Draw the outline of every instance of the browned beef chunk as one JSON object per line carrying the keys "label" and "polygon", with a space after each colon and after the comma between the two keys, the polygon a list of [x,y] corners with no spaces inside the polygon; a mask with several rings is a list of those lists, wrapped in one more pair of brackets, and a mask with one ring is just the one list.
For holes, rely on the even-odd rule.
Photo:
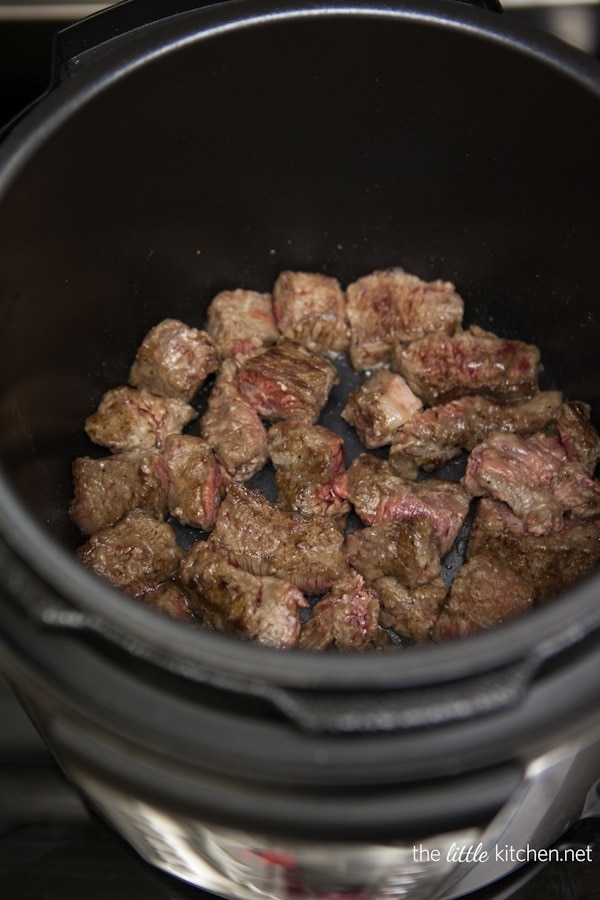
{"label": "browned beef chunk", "polygon": [[246,481],[262,468],[268,459],[267,432],[259,416],[249,403],[241,396],[237,379],[237,366],[230,360],[225,360],[208,399],[208,405],[200,423],[200,434],[209,443],[230,476],[236,481]]}
{"label": "browned beef chunk", "polygon": [[337,279],[318,273],[295,272],[286,270],[279,275],[273,287],[274,311],[277,324],[283,336],[299,343],[314,352],[336,354],[347,349],[349,342],[349,330],[345,313],[345,296]]}
{"label": "browned beef chunk", "polygon": [[392,576],[410,588],[429,582],[440,575],[441,564],[440,546],[430,521],[425,518],[405,518],[363,528],[347,535],[346,544],[349,563],[370,583],[374,583],[379,577]]}
{"label": "browned beef chunk", "polygon": [[169,479],[168,504],[171,515],[181,523],[209,531],[214,526],[219,506],[225,494],[231,479],[216,457],[209,444],[201,438],[189,435],[169,435],[165,441],[163,455]]}
{"label": "browned beef chunk", "polygon": [[350,358],[355,370],[361,370],[389,365],[392,354],[392,346],[396,341],[409,342],[418,339],[431,332],[439,331],[451,334],[461,325],[463,313],[463,302],[451,283],[438,280],[428,283],[398,268],[372,272],[351,284],[346,288],[347,314],[351,329]]}
{"label": "browned beef chunk", "polygon": [[310,480],[322,484],[329,483],[344,468],[345,456],[343,440],[336,434],[323,426],[307,424],[295,421],[278,422],[270,428],[268,434],[268,447],[271,460],[276,469],[305,477]]}
{"label": "browned beef chunk", "polygon": [[343,535],[327,517],[301,518],[287,514],[269,502],[260,494],[235,483],[230,488],[219,510],[216,525],[209,539],[210,546],[234,564],[256,575],[272,575],[291,582],[307,594],[324,593],[343,575],[347,568],[343,545]]}
{"label": "browned beef chunk", "polygon": [[236,289],[222,291],[212,299],[207,312],[207,330],[217,345],[221,358],[238,357],[245,358],[277,342],[281,337],[274,318],[272,294],[248,290]]}
{"label": "browned beef chunk", "polygon": [[398,343],[395,348],[392,369],[402,374],[415,394],[422,398],[425,404],[431,406],[449,401],[461,396],[477,394],[502,402],[530,397],[536,392],[540,355],[537,347],[515,340],[506,340],[473,325],[469,330],[450,336],[440,333],[431,334],[405,347]]}
{"label": "browned beef chunk", "polygon": [[394,434],[408,422],[422,407],[422,402],[410,389],[402,376],[392,373],[386,368],[375,372],[356,390],[350,395],[348,402],[341,414],[343,419],[355,427],[364,446],[370,449],[380,447],[392,442]]}
{"label": "browned beef chunk", "polygon": [[581,402],[566,402],[562,407],[557,420],[557,425],[559,436],[567,454],[568,459],[580,462],[585,472],[592,476],[600,458],[600,436],[590,421],[591,411],[589,405]]}
{"label": "browned beef chunk", "polygon": [[161,448],[167,435],[173,433],[180,433],[185,425],[192,421],[197,415],[193,408],[183,401],[171,398],[160,397],[142,389],[138,390],[127,386],[123,386],[108,391],[104,396],[95,413],[86,420],[85,430],[92,441],[115,452],[130,450]]}
{"label": "browned beef chunk", "polygon": [[75,460],[72,467],[74,488],[73,500],[70,509],[71,518],[83,533],[89,535],[115,523],[132,509],[141,509],[161,520],[167,512],[168,479],[161,454],[154,450],[143,451],[128,451],[98,459],[83,457]]}
{"label": "browned beef chunk", "polygon": [[238,377],[241,393],[261,417],[273,422],[281,420],[298,420],[310,423],[315,423],[329,396],[330,391],[338,376],[333,365],[320,356],[289,340],[283,338],[278,344],[246,360],[241,367]]}
{"label": "browned beef chunk", "polygon": [[451,547],[466,517],[469,507],[469,494],[458,484],[431,478],[423,482],[410,483],[393,474],[388,463],[366,454],[361,454],[346,471],[333,481],[333,487],[338,496],[351,502],[356,512],[364,524],[371,525],[409,518],[422,518],[429,521],[438,540],[442,554]]}
{"label": "browned beef chunk", "polygon": [[277,488],[277,504],[283,511],[304,517],[317,516],[328,516],[341,530],[345,528],[348,515],[351,510],[351,504],[339,498],[333,490],[332,483],[326,484],[320,484],[310,480],[301,475],[296,475],[286,471],[278,471],[274,474]]}
{"label": "browned beef chunk", "polygon": [[159,613],[168,617],[193,624],[198,622],[192,610],[187,592],[177,581],[173,580],[164,583],[142,595],[140,599],[149,607]]}
{"label": "browned beef chunk", "polygon": [[387,642],[387,637],[378,624],[379,612],[379,602],[376,594],[365,585],[361,576],[350,572],[344,579],[333,586],[326,596],[316,603],[313,608],[311,618],[302,625],[298,645],[301,649],[320,650],[331,648],[341,651],[371,649]]}
{"label": "browned beef chunk", "polygon": [[493,431],[498,430],[528,435],[540,430],[557,419],[562,407],[562,395],[556,391],[540,392],[530,399],[500,404],[483,397],[465,396],[435,407],[431,407],[415,414],[394,435],[389,457],[390,464],[394,470],[398,464],[403,464],[403,457],[407,456],[427,472],[460,454],[464,450],[471,450]]}
{"label": "browned beef chunk", "polygon": [[463,636],[493,627],[523,614],[530,610],[533,604],[533,592],[530,585],[509,568],[491,559],[486,554],[473,557],[461,567],[455,578],[447,601],[433,629],[432,636],[435,643]]}
{"label": "browned beef chunk", "polygon": [[209,374],[216,371],[219,364],[216,346],[207,332],[190,327],[178,320],[169,318],[162,321],[148,332],[138,350],[130,372],[129,382],[131,386],[144,389],[156,395],[173,398],[189,402],[197,392]]}
{"label": "browned beef chunk", "polygon": [[600,515],[600,483],[589,476],[579,462],[569,460],[560,439],[552,434],[538,433],[529,437],[495,432],[484,442],[476,447],[469,457],[463,483],[466,489],[476,496],[489,496],[507,503],[514,513],[522,519],[528,531],[540,535],[560,530],[564,526],[563,517],[566,512],[577,518],[590,518]]}
{"label": "browned beef chunk", "polygon": [[373,586],[380,598],[380,624],[385,628],[391,628],[398,634],[417,643],[430,642],[433,629],[448,593],[448,588],[440,576],[430,582],[410,588],[403,584],[397,578],[385,576],[378,579]]}
{"label": "browned beef chunk", "polygon": [[600,566],[600,518],[587,521],[565,520],[564,526],[560,531],[542,535],[528,533],[522,520],[516,517],[505,504],[484,498],[479,503],[467,547],[467,558],[482,555],[486,555],[514,572],[531,586],[536,604],[556,595],[589,574]]}
{"label": "browned beef chunk", "polygon": [[299,609],[307,605],[304,595],[291,584],[272,576],[258,577],[231,564],[222,556],[211,549],[205,542],[199,541],[190,550],[181,563],[179,578],[189,593],[192,606],[202,620],[217,630],[255,640],[259,643],[275,647],[288,647],[295,644],[300,630]]}
{"label": "browned beef chunk", "polygon": [[84,565],[119,589],[132,596],[140,595],[170,579],[176,572],[183,554],[176,542],[175,535],[171,527],[140,510],[133,510],[115,525],[102,529],[90,537],[87,543],[78,549],[78,556]]}

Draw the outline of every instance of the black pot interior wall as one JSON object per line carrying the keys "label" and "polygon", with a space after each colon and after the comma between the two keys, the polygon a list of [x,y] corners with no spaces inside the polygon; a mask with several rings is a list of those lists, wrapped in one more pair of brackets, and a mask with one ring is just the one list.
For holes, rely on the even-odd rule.
{"label": "black pot interior wall", "polygon": [[[239,286],[267,290],[283,267],[313,269],[335,274],[344,283],[377,267],[399,265],[426,278],[452,279],[466,300],[468,320],[541,345],[546,381],[600,410],[597,297],[600,274],[597,246],[600,190],[596,173],[600,156],[599,98],[554,67],[499,42],[439,23],[350,19],[273,22],[186,44],[105,85],[83,103],[77,82],[64,85],[32,116],[31,129],[40,124],[49,132],[0,202],[0,452],[7,474],[35,515],[69,546],[77,539],[68,521],[71,458],[91,451],[81,424],[107,388],[125,382],[134,350],[148,328],[168,314],[201,325],[207,303],[220,288]],[[53,131],[54,118],[62,101],[74,104],[72,113]],[[101,75],[91,67],[81,81]]]}

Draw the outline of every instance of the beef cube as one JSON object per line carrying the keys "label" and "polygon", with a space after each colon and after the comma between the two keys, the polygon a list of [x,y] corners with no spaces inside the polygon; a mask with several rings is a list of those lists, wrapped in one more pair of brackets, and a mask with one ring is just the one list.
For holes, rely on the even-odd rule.
{"label": "beef cube", "polygon": [[366,527],[346,535],[346,545],[349,564],[371,584],[376,582],[379,577],[392,576],[410,588],[429,582],[440,575],[441,567],[440,546],[430,521],[424,518],[405,518]]}
{"label": "beef cube", "polygon": [[371,649],[386,642],[388,638],[378,625],[379,611],[379,602],[376,594],[365,585],[361,576],[351,572],[344,579],[333,586],[326,596],[313,606],[311,618],[301,626],[298,646],[303,649],[320,650],[331,648],[341,651]]}
{"label": "beef cube", "polygon": [[267,432],[259,416],[252,407],[240,394],[237,378],[237,367],[233,361],[225,360],[208,399],[208,404],[200,423],[200,434],[209,443],[230,476],[236,481],[246,481],[262,468],[268,460]]}
{"label": "beef cube", "polygon": [[185,426],[197,416],[195,410],[185,402],[176,399],[160,397],[142,389],[138,390],[127,386],[122,386],[108,391],[104,396],[95,413],[86,420],[85,431],[93,442],[116,452],[131,450],[162,448],[165,438],[172,433],[180,433]]}
{"label": "beef cube", "polygon": [[385,628],[391,628],[399,635],[415,643],[424,643],[431,640],[433,628],[439,616],[448,592],[448,588],[440,576],[429,582],[410,588],[394,577],[386,576],[378,579],[373,585],[380,601],[380,625]]}
{"label": "beef cube", "polygon": [[301,591],[310,594],[324,593],[346,572],[347,565],[343,548],[343,535],[327,517],[300,518],[287,514],[269,502],[259,493],[238,484],[232,484],[219,510],[216,525],[209,538],[209,545],[232,563],[256,575],[272,575],[295,584]]}
{"label": "beef cube", "polygon": [[507,503],[516,515],[522,518],[528,531],[540,535],[559,530],[564,526],[563,516],[566,512],[577,518],[590,518],[600,515],[600,483],[588,476],[581,464],[570,460],[559,438],[551,434],[539,433],[529,437],[495,432],[484,442],[476,447],[470,455],[462,482],[465,488],[475,496],[489,496]]}
{"label": "beef cube", "polygon": [[290,271],[286,270],[279,275],[273,287],[274,311],[277,324],[282,335],[303,345],[308,349],[317,353],[329,353],[334,355],[347,349],[349,342],[349,330],[345,312],[345,296],[337,279],[322,274]]}
{"label": "beef cube", "polygon": [[427,472],[457,456],[465,450],[470,451],[493,431],[498,430],[528,435],[540,430],[556,420],[562,407],[562,395],[556,391],[540,392],[530,399],[501,404],[480,396],[464,396],[439,406],[428,408],[417,413],[394,434],[389,456],[390,465],[394,470],[407,456]]}
{"label": "beef cube", "polygon": [[303,594],[291,584],[272,576],[258,577],[234,566],[201,540],[194,544],[181,563],[179,579],[189,592],[191,605],[203,622],[207,623],[214,629],[256,641],[261,644],[280,648],[292,646],[296,643],[300,629],[299,609],[308,606]]}
{"label": "beef cube", "polygon": [[345,528],[348,515],[352,509],[350,503],[338,497],[333,489],[332,482],[322,484],[312,481],[304,476],[285,471],[275,471],[275,481],[277,489],[277,504],[280,509],[293,515],[306,517],[315,516],[328,516],[341,531]]}
{"label": "beef cube", "polygon": [[273,425],[268,431],[268,448],[271,461],[277,470],[301,476],[320,484],[328,484],[343,470],[345,459],[343,439],[323,426],[307,424],[295,421],[285,421]]}
{"label": "beef cube", "polygon": [[347,312],[351,330],[350,356],[353,367],[359,371],[389,365],[392,357],[392,348],[395,342],[410,342],[432,332],[443,332],[452,335],[462,323],[463,302],[451,283],[438,280],[428,283],[398,268],[376,271],[359,279],[346,288]]}
{"label": "beef cube", "polygon": [[467,330],[451,336],[439,333],[431,334],[404,347],[400,343],[395,347],[391,369],[403,375],[412,390],[430,407],[462,396],[477,394],[501,402],[530,397],[536,392],[540,357],[538,348],[520,341],[503,339],[476,326],[472,326]]}
{"label": "beef cube", "polygon": [[240,369],[238,378],[242,394],[260,416],[272,422],[283,420],[298,420],[310,423],[315,423],[327,401],[331,388],[337,380],[337,374],[333,365],[325,359],[300,345],[284,338],[276,345],[246,360]]}
{"label": "beef cube", "polygon": [[357,514],[365,525],[374,525],[395,520],[422,518],[430,521],[443,555],[448,551],[457,537],[469,510],[469,495],[459,484],[431,478],[422,482],[410,483],[393,474],[388,463],[362,453],[352,464],[347,471],[334,480],[333,487],[337,495],[351,502]]}
{"label": "beef cube", "polygon": [[169,318],[162,321],[148,332],[137,351],[135,359],[130,371],[129,384],[134,387],[141,388],[156,395],[173,398],[187,402],[193,398],[209,374],[217,371],[219,363],[216,346],[208,333],[188,326],[179,320]]}
{"label": "beef cube", "polygon": [[392,442],[395,433],[411,419],[423,406],[422,402],[410,389],[402,376],[392,373],[386,368],[375,372],[357,389],[350,395],[348,402],[341,414],[343,419],[355,427],[364,446],[369,449],[379,448]]}
{"label": "beef cube", "polygon": [[531,586],[535,603],[541,603],[553,597],[590,574],[600,566],[600,518],[588,521],[566,520],[561,530],[544,535],[537,535],[528,533],[522,520],[516,517],[505,504],[485,498],[480,501],[467,546],[467,559],[484,554],[510,569]]}
{"label": "beef cube", "polygon": [[70,509],[71,518],[84,534],[90,535],[106,527],[114,524],[127,513],[135,509],[141,509],[158,519],[163,519],[167,511],[168,479],[161,454],[155,450],[128,451],[98,459],[83,457],[75,460],[72,467],[74,487],[74,494]]}
{"label": "beef cube", "polygon": [[201,438],[189,435],[169,435],[165,440],[163,455],[169,479],[168,504],[171,515],[181,523],[208,531],[214,526],[219,506],[225,494],[231,479],[217,459],[209,444]]}
{"label": "beef cube", "polygon": [[557,419],[557,427],[560,439],[565,449],[568,459],[580,462],[585,472],[589,475],[593,475],[600,457],[600,436],[590,421],[591,411],[589,405],[581,402],[565,402]]}
{"label": "beef cube", "polygon": [[199,624],[197,619],[192,610],[188,594],[180,584],[173,580],[164,583],[140,596],[145,605],[164,616],[193,624]]}
{"label": "beef cube", "polygon": [[183,554],[176,542],[175,534],[169,524],[159,521],[142,510],[134,510],[114,525],[100,530],[92,536],[77,552],[80,561],[93,572],[130,596],[138,596],[169,580],[177,571]]}
{"label": "beef cube", "polygon": [[432,638],[437,642],[464,636],[499,625],[529,611],[533,604],[533,592],[530,585],[510,569],[492,560],[486,555],[473,557],[461,567],[455,578],[447,601],[433,629]]}
{"label": "beef cube", "polygon": [[275,321],[272,295],[251,290],[237,289],[222,291],[213,298],[207,310],[207,330],[216,344],[221,358],[245,358],[277,342],[281,336]]}

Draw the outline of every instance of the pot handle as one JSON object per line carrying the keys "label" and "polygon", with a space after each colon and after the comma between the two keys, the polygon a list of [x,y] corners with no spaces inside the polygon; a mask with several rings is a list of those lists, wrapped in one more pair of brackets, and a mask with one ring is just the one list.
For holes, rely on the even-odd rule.
{"label": "pot handle", "polygon": [[[228,0],[122,0],[113,6],[104,9],[59,31],[55,36],[53,52],[52,79],[51,88],[80,71],[85,62],[91,61],[98,56],[102,46],[108,42],[161,20],[187,13],[201,8],[221,5]],[[499,0],[454,0],[457,2],[500,13],[503,11]]]}

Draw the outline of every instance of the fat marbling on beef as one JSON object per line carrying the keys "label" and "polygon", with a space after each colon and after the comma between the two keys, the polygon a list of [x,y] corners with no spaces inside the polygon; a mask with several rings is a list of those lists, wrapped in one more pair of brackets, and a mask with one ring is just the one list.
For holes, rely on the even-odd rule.
{"label": "fat marbling on beef", "polygon": [[323,274],[285,270],[280,273],[273,287],[274,310],[276,322],[283,336],[301,344],[311,351],[335,355],[346,350],[349,343],[349,328],[346,318],[344,293],[337,279]]}
{"label": "fat marbling on beef", "polygon": [[454,333],[462,322],[464,304],[452,283],[439,280],[426,282],[400,268],[374,271],[346,287],[346,307],[351,329],[350,356],[353,367],[359,371],[389,365],[395,342],[411,342],[431,332]]}
{"label": "fat marbling on beef", "polygon": [[287,647],[295,644],[300,630],[299,610],[308,605],[303,594],[290,583],[273,576],[257,576],[235,566],[213,550],[206,542],[198,541],[192,547],[181,562],[179,579],[188,592],[193,609],[202,622],[217,630],[255,640],[262,644],[277,647]]}
{"label": "fat marbling on beef", "polygon": [[215,372],[219,365],[216,346],[207,332],[191,327],[176,319],[169,318],[162,321],[148,332],[138,349],[130,371],[129,382],[131,386],[144,389],[156,395],[173,398],[188,402],[193,398],[209,374]]}

